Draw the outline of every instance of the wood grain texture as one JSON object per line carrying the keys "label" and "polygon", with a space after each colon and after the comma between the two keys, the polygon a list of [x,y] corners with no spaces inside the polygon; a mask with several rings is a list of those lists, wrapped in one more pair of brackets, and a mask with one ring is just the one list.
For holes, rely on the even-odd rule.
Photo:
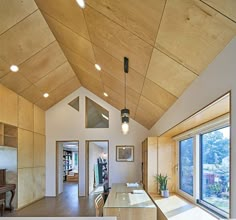
{"label": "wood grain texture", "polygon": [[28,100],[33,103],[35,103],[40,99],[43,97],[43,93],[42,90],[41,92],[39,88],[34,85],[32,85],[26,89],[19,94]]}
{"label": "wood grain texture", "polygon": [[18,168],[27,168],[31,167],[32,168],[34,164],[34,137],[33,132],[29,131],[19,128],[18,131]]}
{"label": "wood grain texture", "polygon": [[139,36],[139,37],[147,42],[152,45],[154,45],[158,28],[161,18],[165,3],[165,0],[156,0],[138,1],[134,0],[120,1],[93,0],[92,0],[88,0],[86,3],[116,23],[117,23],[134,34]]}
{"label": "wood grain texture", "polygon": [[163,51],[170,56],[199,75],[229,42],[236,34],[236,24],[226,18],[216,11],[207,6],[202,2],[195,0],[175,0],[171,1],[167,1],[161,24],[156,41],[156,47]]}
{"label": "wood grain texture", "polygon": [[35,83],[55,69],[66,61],[66,58],[57,42],[55,41],[49,45],[45,48],[40,51],[25,62],[20,65],[19,68],[19,73],[23,75],[26,78],[32,83]]}
{"label": "wood grain texture", "polygon": [[18,127],[24,129],[31,131],[35,130],[34,129],[34,110],[33,103],[32,103],[20,96],[18,98]]}
{"label": "wood grain texture", "polygon": [[167,110],[176,100],[177,98],[159,86],[150,80],[148,79],[146,79],[144,83],[143,92],[142,90],[142,95],[158,106],[162,108],[163,110]]}
{"label": "wood grain texture", "polygon": [[34,191],[34,197],[33,197],[35,201],[39,199],[41,199],[45,197],[45,182],[46,180],[45,167],[36,167],[34,168],[33,169],[34,186],[34,188],[33,193]]}
{"label": "wood grain texture", "polygon": [[35,87],[36,85],[42,92],[46,92],[50,93],[50,92],[58,87],[70,79],[75,76],[74,72],[68,62],[65,62],[47,75],[35,83]]}
{"label": "wood grain texture", "polygon": [[9,72],[10,66],[10,64],[0,58],[0,79]]}
{"label": "wood grain texture", "polygon": [[232,0],[227,0],[223,1],[219,0],[201,0],[223,14],[236,22],[236,1]]}
{"label": "wood grain texture", "polygon": [[66,0],[68,1],[61,0],[53,1],[35,0],[35,1],[37,5],[40,9],[41,10],[54,18],[64,25],[71,29],[78,34],[89,40],[89,36],[85,20],[83,15],[83,11],[74,0]]}
{"label": "wood grain texture", "polygon": [[37,133],[44,135],[45,135],[45,112],[41,109],[35,105],[34,106],[34,132]]}
{"label": "wood grain texture", "polygon": [[116,58],[122,62],[123,62],[123,57],[126,56],[130,58],[130,66],[138,72],[145,75],[146,73],[152,50],[152,47],[144,41],[122,27],[113,22],[100,14],[90,7],[86,7],[84,11],[92,43],[102,48]]}
{"label": "wood grain texture", "polygon": [[46,155],[46,140],[45,136],[37,133],[34,133],[33,151],[33,159],[34,157],[33,163],[33,167],[45,167]]}
{"label": "wood grain texture", "polygon": [[177,97],[179,97],[188,86],[192,83],[194,79],[196,79],[197,75],[192,72],[176,62],[176,61],[172,59],[156,49],[154,49],[152,55],[150,63],[147,74],[147,78],[151,80],[161,87],[168,91],[170,93]]}
{"label": "wood grain texture", "polygon": [[0,108],[0,121],[4,123],[12,125],[17,126],[18,116],[18,99],[17,94],[0,84],[0,100],[1,106],[5,106]]}
{"label": "wood grain texture", "polygon": [[2,35],[0,37],[0,49],[1,47],[0,58],[12,64],[16,64],[17,65],[21,63],[55,40],[55,39],[49,28],[47,24],[43,18],[40,12],[38,10],[19,23]]}
{"label": "wood grain texture", "polygon": [[32,84],[23,76],[19,74],[12,72],[7,73],[4,77],[0,79],[0,83],[1,83],[8,88],[19,94],[20,93],[24,90],[31,86]]}
{"label": "wood grain texture", "polygon": [[36,10],[37,10],[37,7],[34,1],[30,1],[26,0],[17,1],[1,0],[0,5],[0,34],[1,34],[6,31],[13,26],[28,16]]}
{"label": "wood grain texture", "polygon": [[[105,51],[94,45],[94,47],[93,45],[95,56],[98,64],[99,63],[101,66],[103,71],[110,74],[111,75],[115,78],[124,83],[124,76],[125,78],[124,71],[124,66],[123,62],[120,61],[109,54],[105,52]],[[127,81],[127,85],[134,90],[139,93],[141,93],[142,87],[144,80],[144,76],[133,69],[131,68],[129,68],[129,72],[130,73],[126,74]]]}
{"label": "wood grain texture", "polygon": [[53,18],[44,13],[42,13],[50,28],[56,38],[58,42],[63,44],[68,48],[82,56],[92,62],[94,62],[94,55],[91,42],[77,34],[70,29],[65,26],[57,21]]}

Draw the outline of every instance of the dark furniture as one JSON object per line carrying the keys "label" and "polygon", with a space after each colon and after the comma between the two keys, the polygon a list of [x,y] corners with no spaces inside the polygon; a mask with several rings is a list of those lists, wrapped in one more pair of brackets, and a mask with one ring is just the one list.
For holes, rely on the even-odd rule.
{"label": "dark furniture", "polygon": [[14,209],[12,205],[12,202],[15,194],[16,184],[6,184],[6,169],[0,169],[0,201],[1,213],[3,216],[3,212],[6,207],[6,196],[6,192],[10,191],[11,193],[11,197],[9,203],[9,207],[7,207],[11,212]]}

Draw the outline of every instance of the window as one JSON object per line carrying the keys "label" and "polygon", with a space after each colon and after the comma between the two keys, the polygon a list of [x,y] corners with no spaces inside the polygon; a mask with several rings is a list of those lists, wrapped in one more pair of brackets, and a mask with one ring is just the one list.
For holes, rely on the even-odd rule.
{"label": "window", "polygon": [[[224,116],[194,129],[186,133],[178,138],[179,181],[179,193],[202,205],[206,208],[224,217],[228,217],[229,213],[230,179],[230,135],[229,118],[228,116]],[[189,138],[190,133],[191,137]]]}
{"label": "window", "polygon": [[180,159],[179,163],[180,165],[179,173],[180,179],[180,189],[185,192],[191,195],[193,195],[193,138],[188,138],[190,139],[181,140],[179,145]]}
{"label": "window", "polygon": [[224,212],[229,213],[229,190],[230,186],[229,175],[229,152],[230,148],[229,139],[229,127],[223,128],[208,132],[201,135],[200,155],[200,188],[201,186],[200,195],[200,202],[206,202],[205,205],[214,210],[216,208]]}

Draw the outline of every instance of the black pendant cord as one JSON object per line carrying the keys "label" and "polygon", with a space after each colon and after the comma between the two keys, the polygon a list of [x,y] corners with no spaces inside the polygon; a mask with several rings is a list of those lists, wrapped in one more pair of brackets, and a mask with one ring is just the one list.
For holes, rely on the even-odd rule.
{"label": "black pendant cord", "polygon": [[125,73],[125,77],[124,82],[125,80],[124,92],[125,106],[125,110],[126,108],[126,74],[128,73]]}

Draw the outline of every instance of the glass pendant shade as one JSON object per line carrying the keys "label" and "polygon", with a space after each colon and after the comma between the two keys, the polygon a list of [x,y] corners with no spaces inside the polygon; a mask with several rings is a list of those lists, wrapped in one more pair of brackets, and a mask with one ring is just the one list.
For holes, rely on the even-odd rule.
{"label": "glass pendant shade", "polygon": [[126,135],[129,131],[129,117],[125,116],[123,117],[122,118],[122,122],[121,129],[123,134]]}

